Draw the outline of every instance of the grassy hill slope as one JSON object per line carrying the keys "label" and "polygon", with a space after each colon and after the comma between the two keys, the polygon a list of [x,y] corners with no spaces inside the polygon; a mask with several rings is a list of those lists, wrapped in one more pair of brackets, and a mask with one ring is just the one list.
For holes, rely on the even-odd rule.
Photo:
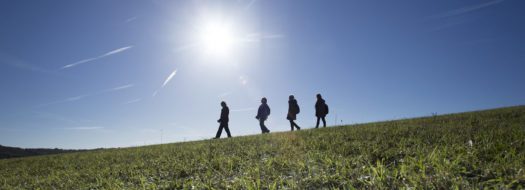
{"label": "grassy hill slope", "polygon": [[64,154],[0,160],[0,189],[11,189],[15,188],[32,189],[38,188],[51,189],[171,189],[175,188],[260,189],[291,188],[307,189],[330,188],[405,188],[412,187],[421,188],[428,187],[442,189],[456,188],[471,189],[482,187],[525,188],[525,107],[521,106],[491,110],[366,124],[239,137],[228,139],[198,141],[132,148],[103,150]]}

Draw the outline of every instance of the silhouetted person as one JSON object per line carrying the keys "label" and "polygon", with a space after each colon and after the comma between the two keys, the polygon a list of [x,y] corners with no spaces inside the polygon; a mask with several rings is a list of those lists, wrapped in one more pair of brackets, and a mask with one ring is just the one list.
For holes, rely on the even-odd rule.
{"label": "silhouetted person", "polygon": [[216,121],[220,123],[220,124],[219,128],[215,137],[215,139],[221,138],[220,137],[223,129],[223,127],[226,132],[229,139],[231,136],[228,125],[229,119],[229,109],[224,101],[222,101],[221,104],[222,108],[220,118],[220,119]]}
{"label": "silhouetted person", "polygon": [[265,125],[264,123],[270,114],[270,109],[268,105],[267,104],[267,99],[263,97],[261,100],[261,104],[259,108],[258,107],[258,112],[255,118],[259,120],[259,122],[262,133],[269,133],[270,131]]}
{"label": "silhouetted person", "polygon": [[322,98],[321,94],[317,94],[317,100],[315,105],[317,121],[316,126],[317,129],[319,127],[319,123],[322,118],[323,123],[323,127],[326,127],[326,122],[325,118],[329,111],[328,105],[326,104],[324,99]]}
{"label": "silhouetted person", "polygon": [[291,96],[290,94],[288,104],[289,104],[287,118],[289,120],[291,128],[291,131],[294,131],[294,127],[298,128],[296,129],[300,131],[300,127],[293,121],[296,120],[296,116],[300,111],[297,101],[292,94]]}

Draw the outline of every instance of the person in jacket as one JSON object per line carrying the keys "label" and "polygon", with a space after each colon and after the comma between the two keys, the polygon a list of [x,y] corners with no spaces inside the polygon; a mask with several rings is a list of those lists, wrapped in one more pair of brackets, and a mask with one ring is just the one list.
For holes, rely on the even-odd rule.
{"label": "person in jacket", "polygon": [[221,138],[220,137],[223,129],[226,131],[228,138],[232,138],[231,137],[230,131],[228,126],[229,118],[229,109],[226,103],[227,102],[222,101],[221,104],[222,108],[220,117],[221,118],[216,121],[220,123],[219,128],[216,134],[215,139]]}
{"label": "person in jacket", "polygon": [[267,104],[267,100],[264,96],[261,100],[261,105],[259,106],[257,114],[255,118],[258,120],[259,120],[260,127],[263,134],[265,133],[269,133],[270,131],[265,125],[264,123],[270,114],[270,109],[268,105]]}
{"label": "person in jacket", "polygon": [[324,121],[323,122],[323,127],[326,127],[326,122],[325,118],[329,111],[328,109],[328,105],[326,104],[324,99],[322,98],[321,94],[317,94],[317,100],[315,104],[316,116],[317,118],[316,129],[317,127],[318,129],[320,120]]}
{"label": "person in jacket", "polygon": [[298,129],[296,130],[300,130],[300,127],[293,121],[296,120],[297,115],[300,111],[297,101],[292,94],[291,96],[290,94],[288,104],[289,105],[288,110],[287,119],[289,120],[291,128],[291,131],[294,131],[294,127]]}

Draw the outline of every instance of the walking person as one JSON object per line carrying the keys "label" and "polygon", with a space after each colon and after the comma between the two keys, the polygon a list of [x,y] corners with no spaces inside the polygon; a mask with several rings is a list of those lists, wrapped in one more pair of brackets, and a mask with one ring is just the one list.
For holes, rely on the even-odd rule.
{"label": "walking person", "polygon": [[230,131],[228,126],[229,118],[229,109],[224,101],[222,101],[221,104],[222,107],[221,112],[220,119],[216,121],[220,123],[219,128],[215,137],[215,139],[221,138],[220,137],[223,129],[226,131],[228,138],[232,138],[231,137]]}
{"label": "walking person", "polygon": [[268,105],[267,104],[267,100],[264,96],[261,100],[261,104],[258,109],[258,112],[255,118],[259,120],[260,127],[263,134],[265,133],[269,133],[270,131],[265,125],[264,123],[270,114],[270,109]]}
{"label": "walking person", "polygon": [[329,111],[328,105],[326,104],[324,99],[322,98],[321,94],[317,94],[317,100],[315,105],[317,121],[316,126],[318,129],[320,120],[322,120],[323,124],[323,127],[326,127],[326,122],[325,118]]}
{"label": "walking person", "polygon": [[296,116],[300,111],[297,101],[292,94],[291,96],[290,94],[288,104],[289,104],[287,118],[289,120],[291,128],[291,131],[294,131],[294,127],[298,129],[296,130],[300,130],[300,127],[293,121],[296,120]]}

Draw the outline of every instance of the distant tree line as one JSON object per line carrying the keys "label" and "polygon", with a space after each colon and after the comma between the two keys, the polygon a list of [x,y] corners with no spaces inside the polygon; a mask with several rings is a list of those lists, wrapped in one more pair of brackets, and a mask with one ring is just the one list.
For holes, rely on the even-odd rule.
{"label": "distant tree line", "polygon": [[31,156],[44,155],[53,154],[66,153],[84,151],[86,150],[69,150],[54,148],[55,149],[36,148],[32,149],[28,149],[13,147],[8,147],[0,145],[0,159],[14,158],[19,157],[24,157]]}

